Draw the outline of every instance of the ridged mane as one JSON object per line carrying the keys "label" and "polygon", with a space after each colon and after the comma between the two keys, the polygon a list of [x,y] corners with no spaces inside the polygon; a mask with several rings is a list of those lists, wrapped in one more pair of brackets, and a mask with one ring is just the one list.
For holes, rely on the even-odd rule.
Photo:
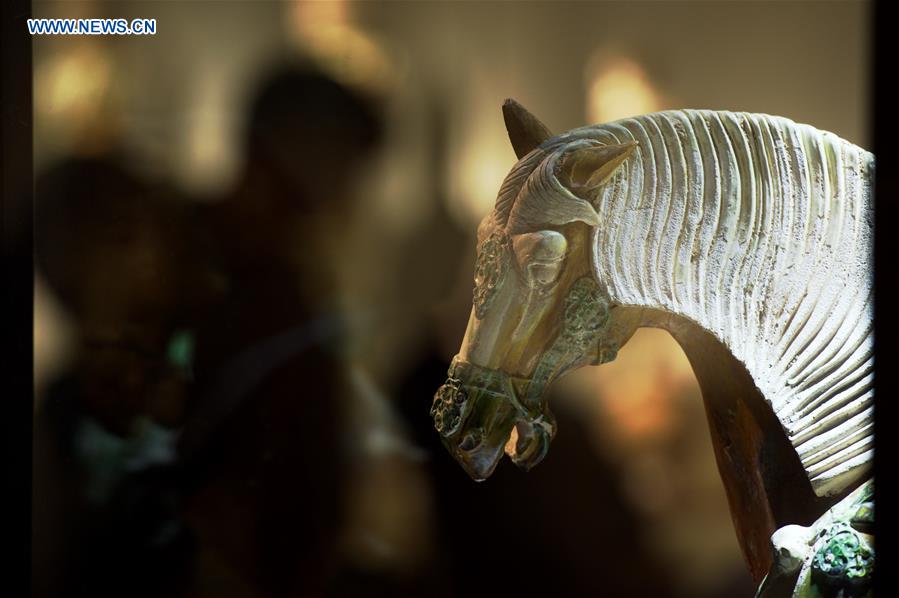
{"label": "ridged mane", "polygon": [[[637,152],[594,202],[602,224],[594,230],[594,269],[617,304],[647,306],[681,314],[714,334],[743,363],[779,419],[819,496],[836,493],[864,475],[873,455],[872,328],[870,258],[873,225],[871,193],[874,156],[835,135],[782,118],[765,115],[697,110],[663,112],[570,131],[543,144],[554,149],[583,138],[608,143],[640,142]],[[502,197],[503,213],[508,214],[508,197]]]}

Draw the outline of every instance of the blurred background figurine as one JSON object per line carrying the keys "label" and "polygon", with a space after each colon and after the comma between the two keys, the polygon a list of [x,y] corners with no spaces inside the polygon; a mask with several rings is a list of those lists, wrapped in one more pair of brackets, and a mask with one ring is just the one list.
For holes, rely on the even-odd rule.
{"label": "blurred background figurine", "polygon": [[[197,333],[197,381],[180,448],[189,486],[188,517],[199,538],[200,557],[197,583],[202,595],[241,595],[243,585],[271,596],[322,595],[335,573],[343,475],[341,405],[348,393],[342,362],[345,341],[335,282],[333,249],[345,233],[343,218],[352,207],[351,187],[360,164],[378,145],[382,126],[368,103],[327,76],[311,70],[286,67],[266,79],[251,107],[247,130],[245,168],[232,193],[209,208],[208,220],[226,287],[222,300],[208,311]],[[240,583],[219,587],[223,568]]]}
{"label": "blurred background figurine", "polygon": [[110,157],[69,158],[41,175],[36,184],[35,233],[38,270],[73,320],[76,347],[70,366],[47,391],[35,419],[35,572],[36,595],[121,595],[156,595],[181,565],[187,537],[180,523],[177,484],[171,468],[175,457],[175,434],[183,419],[191,366],[191,341],[186,332],[212,290],[190,227],[191,215],[171,189],[133,174]]}

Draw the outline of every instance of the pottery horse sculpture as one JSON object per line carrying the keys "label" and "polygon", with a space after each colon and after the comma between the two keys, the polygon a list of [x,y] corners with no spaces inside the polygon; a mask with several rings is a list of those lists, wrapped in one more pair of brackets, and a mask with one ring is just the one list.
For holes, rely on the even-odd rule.
{"label": "pottery horse sculpture", "polygon": [[871,461],[873,456],[872,301],[873,155],[833,134],[769,115],[698,110],[667,111],[554,134],[512,99],[502,107],[510,139],[519,160],[502,183],[493,211],[479,225],[473,308],[461,347],[430,409],[445,446],[476,481],[488,478],[505,451],[519,467],[528,470],[543,458],[557,429],[543,393],[554,380],[579,366],[609,362],[639,326],[665,328],[685,351],[700,384],[716,456],[740,545],[763,595],[800,595],[815,583],[820,588],[865,588],[873,570]]}

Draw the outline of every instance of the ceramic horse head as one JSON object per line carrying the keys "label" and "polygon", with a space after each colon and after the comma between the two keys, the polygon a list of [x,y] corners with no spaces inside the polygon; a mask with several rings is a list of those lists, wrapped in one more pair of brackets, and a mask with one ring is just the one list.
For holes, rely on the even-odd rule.
{"label": "ceramic horse head", "polygon": [[868,478],[873,451],[872,408],[872,290],[871,271],[873,155],[832,134],[769,115],[696,110],[668,111],[577,129],[556,136],[520,105],[510,99],[502,106],[510,140],[519,159],[501,185],[494,209],[479,225],[473,308],[461,347],[430,409],[445,446],[476,481],[488,478],[505,452],[521,468],[530,469],[545,456],[556,428],[544,395],[550,383],[582,365],[607,363],[638,327],[661,327],[682,346],[700,383],[718,463],[742,549],[753,573],[760,580],[773,564],[771,535],[784,525],[810,525]]}

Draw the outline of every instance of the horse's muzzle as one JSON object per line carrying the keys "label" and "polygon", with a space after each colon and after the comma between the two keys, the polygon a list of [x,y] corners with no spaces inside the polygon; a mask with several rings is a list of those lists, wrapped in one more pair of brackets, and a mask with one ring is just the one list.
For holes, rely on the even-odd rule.
{"label": "horse's muzzle", "polygon": [[519,435],[514,447],[509,449],[510,456],[519,467],[528,471],[545,456],[555,429],[549,412],[531,413],[520,403],[513,381],[503,372],[482,367],[461,360],[457,355],[449,369],[447,381],[437,390],[431,412],[435,426],[448,450],[472,478],[479,481],[489,477],[501,458],[514,427]]}

